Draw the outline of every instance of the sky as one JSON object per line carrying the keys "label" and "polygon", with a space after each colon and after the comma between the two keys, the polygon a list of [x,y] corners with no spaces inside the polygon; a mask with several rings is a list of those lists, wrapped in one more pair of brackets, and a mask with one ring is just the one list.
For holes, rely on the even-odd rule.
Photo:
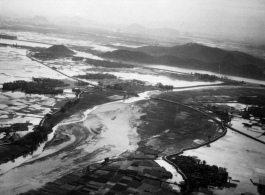
{"label": "sky", "polygon": [[174,28],[181,31],[185,31],[195,33],[206,33],[215,35],[234,36],[244,36],[249,38],[253,38],[265,39],[265,0],[0,0],[0,14],[11,16],[15,14],[21,17],[33,17],[37,15],[45,16],[49,18],[78,16],[92,21],[101,22],[112,24],[129,25],[133,23],[137,23],[149,28],[164,27]]}

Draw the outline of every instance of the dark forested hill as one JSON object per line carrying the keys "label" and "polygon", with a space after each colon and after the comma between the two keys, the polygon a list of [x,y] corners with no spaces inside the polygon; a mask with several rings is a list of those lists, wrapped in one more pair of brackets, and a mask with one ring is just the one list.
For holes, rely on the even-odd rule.
{"label": "dark forested hill", "polygon": [[45,52],[51,53],[57,55],[63,55],[61,56],[65,55],[66,56],[75,54],[74,53],[74,52],[66,47],[67,46],[61,45],[54,45],[50,47],[45,50]]}
{"label": "dark forested hill", "polygon": [[155,57],[152,56],[142,52],[137,51],[121,50],[115,50],[115,51],[103,53],[102,56],[107,58],[120,60],[127,61],[143,63],[154,63],[155,61]]}
{"label": "dark forested hill", "polygon": [[146,46],[138,48],[127,50],[118,50],[111,52],[102,53],[102,57],[119,60],[143,63],[158,64],[156,63],[189,68],[194,68],[213,71],[222,73],[227,74],[250,77],[252,78],[263,79],[264,77],[263,71],[265,70],[265,60],[250,55],[242,52],[236,51],[228,51],[223,49],[212,47],[207,46],[195,43],[188,43],[188,44],[171,47],[151,46]]}

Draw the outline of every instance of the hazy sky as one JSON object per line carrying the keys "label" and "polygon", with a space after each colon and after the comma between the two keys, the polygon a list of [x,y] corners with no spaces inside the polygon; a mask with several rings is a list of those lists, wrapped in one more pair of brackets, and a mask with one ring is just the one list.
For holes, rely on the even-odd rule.
{"label": "hazy sky", "polygon": [[185,31],[196,32],[204,32],[236,35],[256,36],[263,38],[265,31],[265,0],[0,0],[0,14],[11,15],[15,13],[25,16],[31,17],[37,15],[42,15],[47,17],[68,16],[79,16],[87,19],[96,21],[127,25],[134,23],[138,23],[148,27],[170,27]]}

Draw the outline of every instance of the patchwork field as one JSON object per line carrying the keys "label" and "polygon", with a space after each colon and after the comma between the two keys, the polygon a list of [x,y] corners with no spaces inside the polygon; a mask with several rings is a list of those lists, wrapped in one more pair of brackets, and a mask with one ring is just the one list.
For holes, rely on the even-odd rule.
{"label": "patchwork field", "polygon": [[178,151],[183,148],[190,146],[194,146],[199,145],[208,141],[209,137],[214,138],[221,134],[223,130],[220,125],[217,124],[210,118],[199,112],[185,107],[176,105],[166,102],[155,100],[150,100],[146,101],[137,102],[136,104],[141,106],[145,115],[141,116],[142,122],[138,130],[138,132],[141,138],[139,145],[145,145],[154,147],[162,151],[161,155],[167,155]]}
{"label": "patchwork field", "polygon": [[164,168],[159,166],[154,160],[149,159],[143,160],[143,158],[135,158],[127,157],[128,159],[119,158],[104,162],[90,165],[85,169],[68,174],[59,179],[48,183],[38,190],[33,190],[22,194],[38,194],[42,193],[57,194],[74,194],[78,195],[87,194],[101,194],[112,195],[121,193],[122,194],[147,194],[168,195],[179,194],[180,190],[179,186],[168,181],[173,175]]}

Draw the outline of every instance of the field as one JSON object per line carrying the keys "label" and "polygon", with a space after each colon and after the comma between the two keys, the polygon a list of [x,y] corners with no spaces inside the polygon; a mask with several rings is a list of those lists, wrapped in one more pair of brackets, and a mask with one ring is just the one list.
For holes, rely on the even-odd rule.
{"label": "field", "polygon": [[73,172],[64,176],[61,178],[48,183],[40,189],[30,191],[23,194],[38,194],[42,193],[61,194],[74,194],[78,195],[89,194],[104,194],[113,195],[118,193],[127,194],[133,194],[137,193],[142,194],[154,194],[161,195],[166,194],[168,195],[179,194],[180,188],[176,185],[168,181],[173,175],[162,167],[160,167],[154,160],[139,158],[131,158],[125,159],[120,158],[104,162],[90,165],[85,169]]}
{"label": "field", "polygon": [[194,146],[199,145],[207,141],[209,136],[213,137],[217,136],[223,132],[222,128],[208,117],[196,111],[190,109],[165,102],[154,100],[149,100],[136,103],[136,104],[141,106],[145,115],[141,117],[142,121],[141,125],[138,129],[138,132],[141,138],[139,145],[143,145],[152,146],[162,151],[161,155],[166,155],[177,152],[181,149],[190,146]]}
{"label": "field", "polygon": [[[258,193],[257,188],[251,181],[258,184],[258,177],[264,175],[264,144],[256,141],[235,131],[228,129],[226,135],[208,146],[204,146],[197,149],[189,150],[183,153],[184,156],[190,156],[204,160],[210,165],[215,165],[224,167],[228,172],[231,178],[231,183],[228,183],[223,190],[217,188],[209,189],[215,194],[239,194],[248,192],[256,194]],[[264,96],[264,88],[254,88],[250,87],[220,87],[177,92],[172,92],[153,95],[154,96],[179,102],[192,107],[209,114],[213,117],[218,118],[222,118],[220,115],[214,112],[210,111],[207,105],[214,105],[221,110],[227,111],[231,114],[236,115],[231,121],[227,123],[237,130],[248,135],[249,135],[260,140],[264,140],[264,136],[259,136],[262,133],[261,128],[255,127],[248,128],[238,123],[249,122],[256,119],[252,117],[248,120],[242,119],[241,113],[242,109],[246,108],[246,105],[237,103],[238,98],[243,96],[262,97]]]}

